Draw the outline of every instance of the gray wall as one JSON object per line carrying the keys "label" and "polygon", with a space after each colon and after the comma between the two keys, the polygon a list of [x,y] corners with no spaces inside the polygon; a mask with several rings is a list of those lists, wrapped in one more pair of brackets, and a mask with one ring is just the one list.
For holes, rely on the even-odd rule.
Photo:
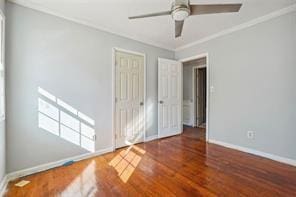
{"label": "gray wall", "polygon": [[194,66],[201,66],[206,64],[205,59],[206,58],[202,58],[202,59],[197,60],[183,63],[183,100],[192,100],[193,103],[193,90],[192,92],[193,87],[192,86],[193,84],[192,79],[193,81],[192,76],[193,70],[192,70]]}
{"label": "gray wall", "polygon": [[[157,57],[174,58],[173,52],[157,48],[77,24],[35,11],[8,3],[7,8],[6,60],[7,74],[7,125],[7,171],[10,172],[84,153],[86,151],[47,132],[38,128],[37,103],[38,96],[37,88],[41,87],[70,104],[95,120],[95,127],[97,136],[96,150],[107,148],[111,147],[112,112],[111,107],[112,82],[111,75],[111,47],[118,47],[146,53],[147,57],[147,116],[148,136],[156,134],[157,128]],[[296,119],[296,88],[295,84],[296,62],[296,14],[294,13],[216,39],[175,53],[177,59],[192,56],[205,52],[209,52],[210,62],[210,82],[215,88],[215,92],[210,95],[210,138],[290,158],[296,159],[296,152],[294,148],[296,133],[294,123]],[[247,140],[246,135],[247,129],[256,131],[255,140]]]}
{"label": "gray wall", "polygon": [[[5,132],[5,123],[6,122],[2,121],[0,123],[0,183],[5,175],[6,169],[6,153],[5,148],[6,144],[5,141],[6,143],[5,137],[6,139]],[[0,0],[0,8],[3,13],[5,12],[5,0]]]}
{"label": "gray wall", "polygon": [[182,64],[184,65],[183,68],[183,100],[192,100],[192,70],[194,65],[195,67],[195,64]]}
{"label": "gray wall", "polygon": [[[296,151],[295,147],[296,131],[295,125],[296,117],[296,47],[296,13],[295,12],[282,16],[246,29],[236,32],[178,52],[174,55],[178,59],[188,57],[202,53],[209,52],[210,76],[210,85],[214,86],[214,93],[210,94],[209,134],[211,139],[217,140],[293,159],[296,160]],[[256,131],[254,140],[248,140],[246,134],[248,130]]]}
{"label": "gray wall", "polygon": [[0,8],[2,12],[5,12],[5,0],[0,0]]}
{"label": "gray wall", "polygon": [[95,128],[97,137],[96,144],[96,150],[112,147],[111,133],[112,127],[112,66],[112,47],[117,47],[145,53],[147,61],[147,136],[157,134],[157,57],[174,58],[174,52],[161,49],[74,23],[49,15],[13,4],[7,3],[7,93],[7,133],[8,137],[7,148],[8,159],[7,170],[10,172],[85,153],[86,151],[38,127],[37,104],[38,95],[37,88],[41,87],[74,107],[95,120]]}

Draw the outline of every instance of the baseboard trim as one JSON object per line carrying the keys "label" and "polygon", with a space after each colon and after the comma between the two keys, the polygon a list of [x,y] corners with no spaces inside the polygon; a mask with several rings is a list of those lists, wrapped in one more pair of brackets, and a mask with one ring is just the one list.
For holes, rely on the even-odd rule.
{"label": "baseboard trim", "polygon": [[183,125],[193,127],[193,124],[191,123],[184,123],[183,121]]}
{"label": "baseboard trim", "polygon": [[5,194],[8,182],[7,175],[5,176],[4,177],[0,183],[0,197],[4,196],[4,194]]}
{"label": "baseboard trim", "polygon": [[229,148],[237,150],[251,154],[259,156],[270,159],[276,161],[286,164],[291,165],[296,167],[296,160],[295,160],[288,158],[283,157],[276,155],[272,155],[274,154],[267,153],[253,149],[248,148],[232,144],[216,140],[209,139],[209,143],[211,143],[223,146]]}
{"label": "baseboard trim", "polygon": [[154,136],[150,136],[146,137],[145,142],[153,141],[154,140],[158,139],[158,135],[152,135]]}
{"label": "baseboard trim", "polygon": [[164,138],[171,137],[182,134],[182,131],[176,131],[178,132],[170,133],[171,134],[158,135],[158,139]]}
{"label": "baseboard trim", "polygon": [[18,178],[22,177],[36,173],[44,171],[57,167],[62,166],[65,162],[70,161],[72,160],[76,162],[82,160],[101,155],[106,153],[113,152],[113,147],[111,147],[97,151],[93,153],[88,153],[72,157],[64,159],[57,161],[44,164],[40,165],[30,168],[17,171],[10,173],[7,176],[7,182],[14,180]]}

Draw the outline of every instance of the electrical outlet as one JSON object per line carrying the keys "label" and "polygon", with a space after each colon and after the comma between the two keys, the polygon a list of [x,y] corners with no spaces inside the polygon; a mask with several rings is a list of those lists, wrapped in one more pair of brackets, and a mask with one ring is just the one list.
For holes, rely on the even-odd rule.
{"label": "electrical outlet", "polygon": [[250,139],[254,139],[255,137],[255,132],[253,131],[247,131],[247,138]]}

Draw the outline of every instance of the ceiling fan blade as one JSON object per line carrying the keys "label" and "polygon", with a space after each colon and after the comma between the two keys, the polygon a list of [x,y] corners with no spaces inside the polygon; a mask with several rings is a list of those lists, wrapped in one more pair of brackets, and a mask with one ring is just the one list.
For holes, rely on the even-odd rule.
{"label": "ceiling fan blade", "polygon": [[183,27],[184,21],[175,21],[175,38],[180,37],[181,36]]}
{"label": "ceiling fan blade", "polygon": [[221,13],[238,12],[240,9],[242,5],[243,4],[210,4],[208,5],[204,4],[201,4],[197,5],[190,5],[191,13],[191,15],[199,15],[208,14]]}
{"label": "ceiling fan blade", "polygon": [[127,18],[132,19],[142,18],[151,17],[157,16],[170,15],[171,13],[171,11],[162,11],[164,12],[153,13],[141,15],[129,17]]}

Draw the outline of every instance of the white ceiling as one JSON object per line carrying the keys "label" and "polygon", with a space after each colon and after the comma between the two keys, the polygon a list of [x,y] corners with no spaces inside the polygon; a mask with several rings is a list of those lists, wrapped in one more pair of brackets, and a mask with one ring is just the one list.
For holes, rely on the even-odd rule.
{"label": "white ceiling", "polygon": [[210,36],[219,32],[249,21],[272,12],[289,6],[296,3],[296,0],[191,0],[191,3],[244,3],[239,13],[217,14],[209,15],[193,16],[186,19],[184,26],[182,37],[174,39],[174,23],[170,16],[163,16],[133,20],[128,20],[128,16],[161,11],[170,10],[172,0],[10,0],[13,2],[28,7],[56,15],[79,22],[107,31],[147,43],[169,49],[175,49]]}

